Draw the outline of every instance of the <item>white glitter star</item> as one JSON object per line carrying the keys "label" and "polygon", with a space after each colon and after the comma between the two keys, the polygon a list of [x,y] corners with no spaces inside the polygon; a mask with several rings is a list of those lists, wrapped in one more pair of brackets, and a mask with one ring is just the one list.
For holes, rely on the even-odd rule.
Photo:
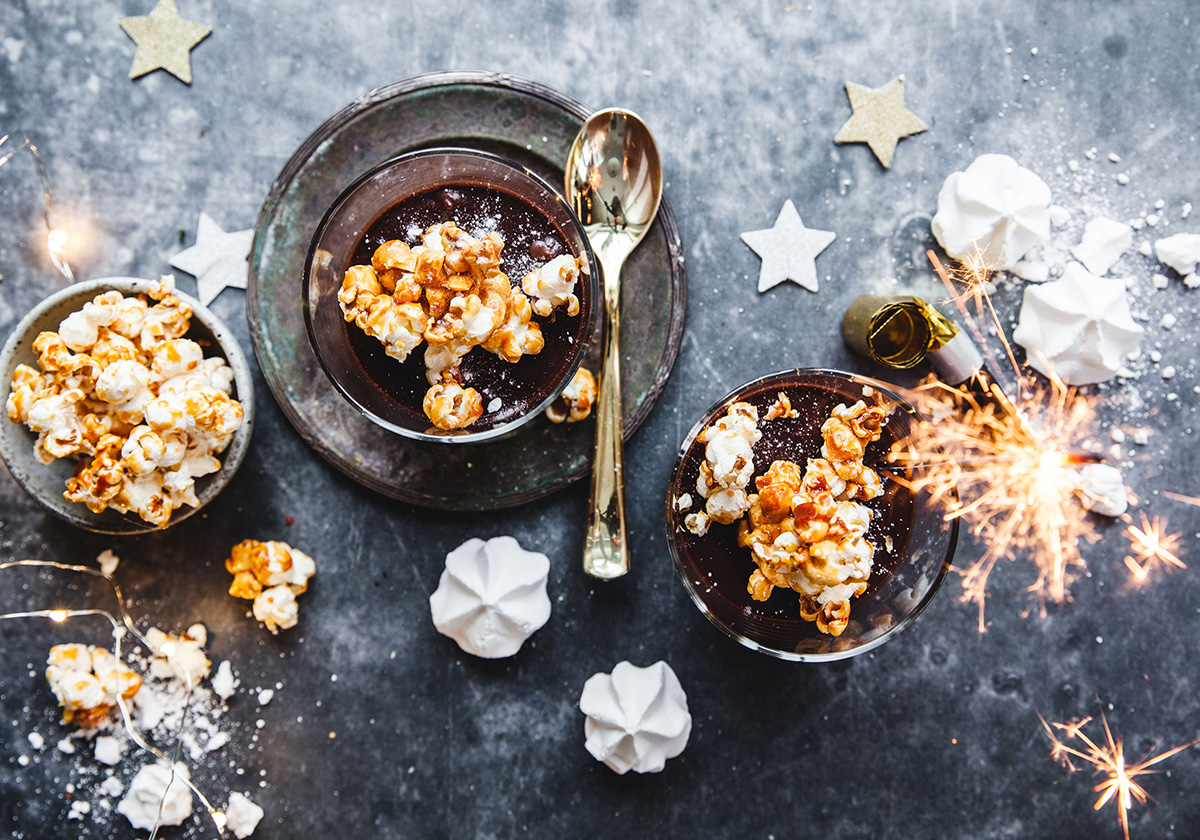
{"label": "white glitter star", "polygon": [[244,289],[247,285],[248,258],[253,238],[253,229],[227,233],[203,211],[200,215],[196,244],[172,257],[168,261],[170,265],[195,277],[197,281],[197,297],[205,307],[226,287]]}
{"label": "white glitter star", "polygon": [[815,269],[815,258],[837,237],[834,232],[806,228],[803,223],[791,199],[785,202],[772,228],[741,233],[742,240],[763,259],[757,288],[760,293],[772,288],[785,280],[789,280],[814,292],[818,292],[818,281]]}

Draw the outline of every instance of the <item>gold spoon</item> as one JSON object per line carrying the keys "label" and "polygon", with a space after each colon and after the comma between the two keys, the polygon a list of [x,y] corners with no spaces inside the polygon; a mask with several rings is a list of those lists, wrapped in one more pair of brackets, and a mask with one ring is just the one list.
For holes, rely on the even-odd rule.
{"label": "gold spoon", "polygon": [[619,363],[619,315],[620,275],[625,260],[644,236],[656,216],[662,192],[662,169],[653,136],[639,116],[625,109],[611,108],[593,113],[578,133],[567,157],[565,195],[584,228],[602,269],[607,322],[598,391],[588,527],[584,546],[584,570],[591,576],[607,580],[627,574],[630,566],[626,541],[622,445],[622,418]]}

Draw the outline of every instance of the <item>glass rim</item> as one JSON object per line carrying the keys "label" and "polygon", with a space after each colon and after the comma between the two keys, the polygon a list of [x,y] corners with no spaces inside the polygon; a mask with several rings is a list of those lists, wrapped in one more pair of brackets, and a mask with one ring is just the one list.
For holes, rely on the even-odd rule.
{"label": "glass rim", "polygon": [[667,542],[677,574],[694,604],[715,627],[746,648],[781,660],[797,662],[831,662],[850,658],[869,652],[895,637],[921,614],[937,593],[952,564],[959,536],[959,519],[950,520],[945,555],[931,584],[912,610],[893,626],[875,638],[841,651],[809,653],[781,650],[758,642],[726,624],[708,606],[690,583],[675,538],[676,527],[673,489],[686,457],[700,432],[710,424],[718,411],[752,388],[786,378],[823,375],[869,386],[882,393],[919,422],[926,419],[914,406],[893,390],[894,386],[873,378],[831,368],[802,367],[780,370],[757,377],[734,388],[711,405],[699,418],[683,440],[671,467],[665,506],[665,518]]}

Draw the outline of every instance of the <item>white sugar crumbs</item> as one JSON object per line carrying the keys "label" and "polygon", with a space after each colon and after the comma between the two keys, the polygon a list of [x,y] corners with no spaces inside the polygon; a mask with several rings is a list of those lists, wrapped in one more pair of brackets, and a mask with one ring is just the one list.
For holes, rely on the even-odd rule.
{"label": "white sugar crumbs", "polygon": [[[194,774],[199,768],[205,768],[202,790],[216,801],[226,799],[221,786],[228,786],[233,767],[245,765],[254,739],[243,733],[246,725],[226,718],[226,700],[234,695],[238,682],[228,662],[221,662],[210,683],[201,680],[188,697],[186,685],[166,668],[152,668],[151,657],[139,649],[122,651],[123,661],[143,676],[143,684],[130,703],[131,721],[142,738],[170,755],[178,742],[182,749],[183,766]],[[129,830],[131,785],[137,775],[155,766],[155,759],[133,742],[116,712],[93,729],[75,728],[56,742],[59,763],[64,763],[70,781],[54,779],[72,799],[66,819],[88,823],[90,832],[122,837]],[[238,825],[229,824],[226,829],[239,839],[251,835],[263,812],[241,793],[229,793],[229,803],[237,803]],[[26,736],[31,748],[40,751],[48,744],[45,735],[32,731]],[[261,706],[270,701],[275,692],[266,688],[256,694]],[[19,756],[18,763],[27,767],[31,762],[28,756]],[[196,812],[189,804],[181,820]],[[266,723],[260,719],[253,725],[260,730]],[[217,761],[214,754],[223,754],[236,751]],[[146,792],[139,788],[137,795],[144,799]],[[157,794],[151,804],[157,813]],[[103,555],[97,561],[104,567]],[[183,802],[173,803],[182,809]]]}

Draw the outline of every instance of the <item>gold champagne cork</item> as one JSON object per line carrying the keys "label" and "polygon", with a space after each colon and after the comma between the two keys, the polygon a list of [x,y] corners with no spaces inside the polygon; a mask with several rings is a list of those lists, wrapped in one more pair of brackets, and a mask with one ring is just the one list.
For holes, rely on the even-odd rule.
{"label": "gold champagne cork", "polygon": [[958,333],[957,327],[928,302],[911,295],[888,296],[866,295],[855,299],[845,313],[843,320],[843,336],[846,343],[852,349],[890,368],[905,369],[916,366],[930,354],[946,346]]}

